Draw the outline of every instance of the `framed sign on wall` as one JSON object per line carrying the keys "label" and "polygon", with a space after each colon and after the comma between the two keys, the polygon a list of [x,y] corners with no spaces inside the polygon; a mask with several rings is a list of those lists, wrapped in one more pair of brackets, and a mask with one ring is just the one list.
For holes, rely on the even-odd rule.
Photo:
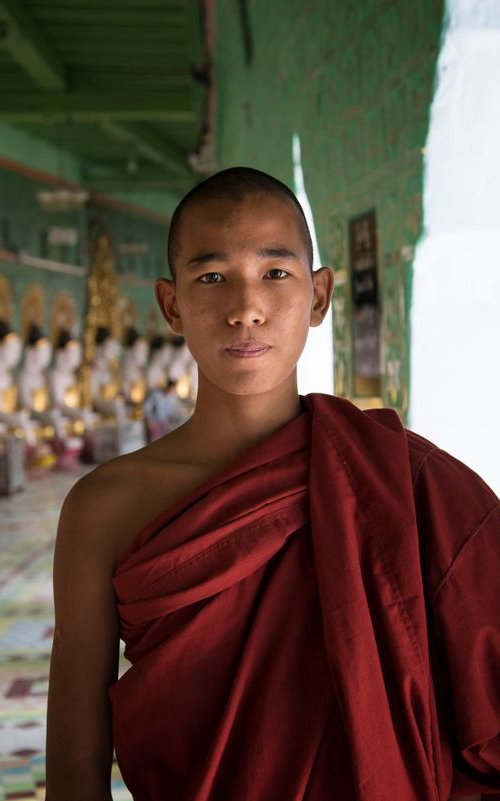
{"label": "framed sign on wall", "polygon": [[380,324],[380,315],[378,277],[378,248],[375,210],[370,210],[349,220],[349,251],[352,297],[353,355],[353,396],[361,396],[379,397],[381,393]]}

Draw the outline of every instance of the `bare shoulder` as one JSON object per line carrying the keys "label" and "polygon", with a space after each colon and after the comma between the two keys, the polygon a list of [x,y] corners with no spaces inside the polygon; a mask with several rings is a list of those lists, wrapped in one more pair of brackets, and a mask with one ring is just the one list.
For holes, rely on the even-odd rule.
{"label": "bare shoulder", "polygon": [[83,537],[87,543],[113,566],[135,536],[147,523],[180,498],[187,494],[205,479],[204,471],[195,464],[179,461],[176,447],[171,447],[167,436],[159,443],[154,443],[129,454],[117,457],[95,468],[76,482],[66,497],[61,511],[60,528],[68,536]]}

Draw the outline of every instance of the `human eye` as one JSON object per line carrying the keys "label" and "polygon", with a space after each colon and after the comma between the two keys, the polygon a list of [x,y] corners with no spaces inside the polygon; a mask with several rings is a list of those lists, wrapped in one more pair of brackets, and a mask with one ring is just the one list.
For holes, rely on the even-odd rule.
{"label": "human eye", "polygon": [[289,274],[288,272],[281,268],[273,268],[267,272],[267,274],[270,278],[280,280],[287,277]]}
{"label": "human eye", "polygon": [[214,272],[209,273],[201,275],[198,280],[202,283],[219,283],[222,277],[220,273]]}

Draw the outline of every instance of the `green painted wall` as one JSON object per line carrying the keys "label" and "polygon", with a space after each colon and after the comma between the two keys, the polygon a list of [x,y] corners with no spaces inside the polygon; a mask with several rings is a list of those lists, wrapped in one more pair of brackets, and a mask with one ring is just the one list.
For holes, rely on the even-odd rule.
{"label": "green painted wall", "polygon": [[51,173],[65,180],[78,183],[81,176],[81,162],[69,153],[48,143],[17,127],[4,123],[0,123],[0,156],[17,161],[31,168]]}
{"label": "green painted wall", "polygon": [[[12,306],[12,328],[20,330],[22,301],[32,284],[36,284],[42,289],[44,300],[44,328],[49,335],[55,296],[63,290],[69,292],[74,301],[76,314],[75,334],[82,330],[86,304],[86,275],[73,275],[22,263],[23,259],[14,257],[14,253],[24,253],[30,256],[87,268],[89,263],[87,230],[89,221],[96,218],[109,230],[117,255],[116,262],[121,295],[133,301],[137,310],[137,321],[140,331],[145,329],[148,310],[155,302],[153,287],[155,278],[167,274],[166,245],[166,224],[126,211],[89,205],[82,211],[46,213],[37,201],[36,194],[39,189],[48,189],[48,185],[16,172],[0,168],[0,277],[7,279],[10,290]],[[46,245],[47,233],[51,227],[75,228],[80,232],[77,245],[64,248],[58,245]],[[129,243],[146,243],[147,253],[135,255],[122,255],[119,247]]]}
{"label": "green painted wall", "polygon": [[[4,123],[0,123],[0,156],[77,184],[81,181],[82,177],[83,161],[63,148],[55,146],[18,127]],[[168,215],[172,213],[179,200],[177,196],[165,191],[157,192],[142,192],[112,193],[114,197],[158,213]]]}
{"label": "green painted wall", "polygon": [[163,191],[159,192],[142,192],[114,193],[113,196],[120,200],[133,204],[163,215],[171,216],[180,199],[178,195]]}
{"label": "green painted wall", "polygon": [[348,219],[371,208],[376,209],[379,241],[379,284],[382,290],[383,378],[383,401],[405,414],[408,394],[409,310],[411,299],[411,248],[419,237],[422,215],[422,150],[425,144],[443,16],[443,0],[272,0],[249,0],[246,5],[252,58],[246,58],[240,2],[218,0],[216,7],[217,142],[220,168],[241,164],[257,167],[276,175],[293,188],[291,145],[293,133],[300,135],[306,189],[313,209],[322,259],[335,268],[339,276],[334,301],[336,377],[336,392],[352,396],[352,348],[348,262]]}

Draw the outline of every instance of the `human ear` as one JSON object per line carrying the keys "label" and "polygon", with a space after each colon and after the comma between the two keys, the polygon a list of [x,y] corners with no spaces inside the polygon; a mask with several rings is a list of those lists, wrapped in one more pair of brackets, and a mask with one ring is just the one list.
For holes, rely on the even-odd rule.
{"label": "human ear", "polygon": [[173,281],[162,277],[156,280],[155,285],[155,294],[158,305],[163,316],[174,333],[179,334],[183,334],[182,322],[176,299],[175,286]]}
{"label": "human ear", "polygon": [[312,273],[313,287],[314,295],[311,310],[310,327],[319,326],[323,320],[329,308],[334,286],[334,275],[333,270],[329,267],[322,267]]}

